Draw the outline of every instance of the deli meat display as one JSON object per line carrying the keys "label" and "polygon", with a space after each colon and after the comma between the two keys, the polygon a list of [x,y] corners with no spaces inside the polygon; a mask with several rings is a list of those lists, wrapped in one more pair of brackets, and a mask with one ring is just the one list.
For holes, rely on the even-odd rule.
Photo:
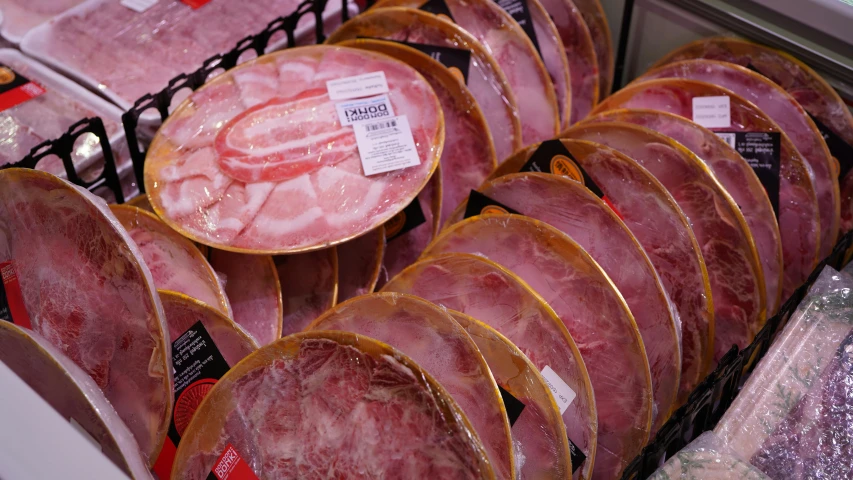
{"label": "deli meat display", "polygon": [[[80,448],[131,480],[439,479],[504,480],[845,479],[853,472],[853,412],[849,412],[853,374],[853,97],[844,65],[832,67],[811,49],[746,29],[722,15],[707,18],[690,2],[658,2],[698,17],[669,31],[650,27],[677,17],[637,21],[633,1],[617,7],[607,0],[92,0],[42,1],[0,0],[0,374],[0,398],[28,430],[0,436],[0,479],[23,480],[36,463],[55,463]],[[43,438],[56,425],[16,393],[20,387],[43,399],[80,445]],[[728,26],[742,38],[692,31],[701,22]],[[41,447],[24,456],[16,446],[32,439]]]}

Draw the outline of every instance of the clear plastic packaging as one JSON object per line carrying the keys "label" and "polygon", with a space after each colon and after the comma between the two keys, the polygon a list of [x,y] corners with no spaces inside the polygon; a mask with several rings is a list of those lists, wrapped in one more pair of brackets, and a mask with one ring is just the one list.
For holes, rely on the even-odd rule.
{"label": "clear plastic packaging", "polygon": [[373,230],[358,238],[341,244],[336,247],[339,265],[338,274],[338,301],[342,302],[357,296],[374,292],[381,270],[385,249],[385,230],[384,226]]}
{"label": "clear plastic packaging", "polygon": [[336,304],[338,295],[339,264],[336,246],[328,249],[298,254],[273,257],[280,282],[283,302],[283,311],[281,336],[285,336],[301,331],[321,314]]}
{"label": "clear plastic packaging", "polygon": [[742,459],[738,452],[730,448],[713,432],[705,432],[684,448],[673,456],[648,479],[651,480],[728,480],[732,479],[749,480],[770,480],[757,469]]}
{"label": "clear plastic packaging", "polygon": [[497,479],[514,479],[515,463],[507,414],[496,383],[477,346],[447,311],[417,297],[396,293],[379,293],[360,297],[339,305],[328,311],[308,326],[305,330],[333,330],[350,332],[379,340],[409,356],[448,391],[467,417],[485,449]]}
{"label": "clear plastic packaging", "polygon": [[579,478],[590,478],[596,461],[598,434],[598,418],[591,383],[583,360],[573,339],[553,310],[532,290],[512,273],[500,266],[484,258],[465,254],[450,254],[423,260],[407,268],[384,287],[382,291],[406,293],[419,296],[450,309],[469,315],[487,324],[504,335],[532,360],[538,369],[549,367],[556,377],[566,385],[569,405],[565,406],[562,415],[568,438],[578,446],[588,459],[578,469]]}
{"label": "clear plastic packaging", "polygon": [[152,463],[163,444],[171,413],[173,400],[170,346],[162,306],[157,295],[152,277],[139,250],[101,199],[49,174],[34,169],[0,169],[0,262],[11,262],[32,327],[91,376],[134,435],[144,457]]}
{"label": "clear plastic packaging", "polygon": [[172,479],[206,479],[220,456],[226,450],[260,478],[282,478],[298,476],[305,471],[317,471],[330,476],[342,476],[355,471],[369,471],[380,477],[403,471],[409,476],[417,478],[440,472],[442,478],[489,480],[495,477],[482,445],[464,414],[443,387],[412,360],[387,345],[366,337],[344,332],[307,332],[286,337],[257,351],[233,368],[216,384],[198,410],[179,445]]}
{"label": "clear plastic packaging", "polygon": [[85,0],[0,0],[0,11],[2,22],[0,33],[4,39],[14,44],[19,44],[26,33],[31,29],[59,14],[83,2]]}
{"label": "clear plastic packaging", "polygon": [[592,38],[599,69],[599,94],[602,99],[610,95],[613,85],[615,65],[611,37],[611,31],[603,8],[599,0],[572,0],[582,16]]}
{"label": "clear plastic packaging", "polygon": [[708,83],[686,79],[658,79],[632,84],[615,93],[595,108],[594,114],[621,108],[643,108],[669,112],[692,120],[692,101],[694,97],[719,96],[729,96],[731,111],[731,127],[711,131],[781,132],[781,155],[779,197],[779,228],[782,235],[782,249],[785,269],[782,293],[782,298],[788,298],[807,278],[817,263],[820,246],[820,218],[813,177],[808,165],[779,126],[756,107],[730,90]]}

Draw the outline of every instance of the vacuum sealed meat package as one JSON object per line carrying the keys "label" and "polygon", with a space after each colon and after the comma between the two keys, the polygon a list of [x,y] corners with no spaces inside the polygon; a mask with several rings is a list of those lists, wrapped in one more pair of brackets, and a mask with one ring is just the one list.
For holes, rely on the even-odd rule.
{"label": "vacuum sealed meat package", "polygon": [[281,287],[283,303],[283,311],[281,335],[286,336],[301,331],[322,313],[337,303],[339,269],[337,247],[327,249],[299,254],[276,256],[274,260]]}
{"label": "vacuum sealed meat package", "polygon": [[680,451],[676,453],[659,469],[648,480],[723,480],[730,479],[753,480],[770,480],[767,476],[743,459],[737,450],[731,448],[727,445],[713,432],[705,432]]}

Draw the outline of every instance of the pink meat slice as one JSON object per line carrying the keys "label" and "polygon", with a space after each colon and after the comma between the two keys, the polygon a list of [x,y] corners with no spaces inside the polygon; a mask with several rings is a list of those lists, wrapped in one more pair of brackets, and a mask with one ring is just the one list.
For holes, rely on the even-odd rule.
{"label": "pink meat slice", "polygon": [[97,442],[105,456],[126,474],[139,479],[149,478],[148,467],[132,434],[91,377],[38,333],[21,328],[9,322],[0,321],[0,360],[15,373],[66,420],[75,422]]}
{"label": "pink meat slice", "polygon": [[[782,132],[781,147],[780,209],[778,222],[782,238],[782,247],[784,270],[782,298],[787,298],[808,276],[816,263],[820,246],[820,223],[819,210],[812,177],[804,160],[788,137]],[[672,113],[692,120],[692,99],[696,96],[729,96],[731,108],[731,128],[718,130],[734,131],[781,132],[780,128],[758,108],[727,89],[703,82],[686,79],[660,79],[634,84],[621,90],[610,97],[597,107],[594,114],[620,108],[644,108]]]}
{"label": "pink meat slice", "polygon": [[[500,215],[487,215],[472,218],[449,227],[431,246],[427,253],[433,255],[454,252],[471,253],[487,258],[509,269],[523,280],[551,306],[574,339],[587,367],[594,392],[599,421],[599,456],[605,451],[622,453],[629,461],[633,451],[642,447],[648,439],[652,420],[652,382],[642,338],[630,311],[616,289],[601,269],[583,249],[563,233],[550,226],[527,217]],[[606,473],[618,467],[603,465],[598,461],[595,475]]]}
{"label": "pink meat slice", "polygon": [[12,262],[33,328],[93,378],[133,434],[145,458],[152,463],[164,440],[172,406],[171,370],[168,366],[170,346],[166,339],[165,320],[152,278],[141,253],[102,200],[55,177],[33,170],[7,169],[0,173],[0,262]]}
{"label": "pink meat slice", "polygon": [[277,271],[272,257],[261,255],[250,255],[211,249],[209,254],[210,264],[222,278],[235,322],[242,327],[261,345],[266,345],[281,337],[283,311],[281,287]]}
{"label": "pink meat slice", "polygon": [[514,461],[508,423],[499,391],[490,370],[474,342],[449,313],[427,302],[412,296],[386,293],[365,296],[336,307],[311,324],[308,330],[333,330],[346,331],[376,339],[397,349],[417,362],[447,390],[466,415],[483,443],[497,478],[505,479],[512,478]]}
{"label": "pink meat slice", "polygon": [[540,370],[548,366],[578,395],[562,414],[567,435],[587,456],[586,463],[579,468],[582,478],[590,478],[597,450],[598,418],[589,378],[584,363],[571,336],[554,313],[542,299],[509,272],[496,264],[472,255],[452,254],[423,260],[403,271],[384,287],[382,291],[406,293],[419,296],[440,305],[477,318],[509,338]]}
{"label": "pink meat slice", "polygon": [[637,124],[672,138],[696,154],[711,170],[720,183],[739,206],[755,241],[764,274],[768,316],[774,315],[780,306],[783,274],[781,236],[772,206],[762,185],[752,169],[739,153],[713,132],[682,117],[665,112],[642,109],[622,109],[602,113],[586,121],[617,121]]}
{"label": "pink meat slice", "polygon": [[342,302],[351,298],[373,292],[379,277],[385,250],[385,233],[384,228],[378,228],[356,239],[341,244],[336,247],[339,264],[338,287],[338,301]]}
{"label": "pink meat slice", "polygon": [[249,357],[218,382],[197,412],[196,419],[183,436],[176,458],[174,476],[190,480],[207,478],[216,460],[229,444],[259,478],[348,477],[354,472],[370,472],[370,476],[393,478],[489,479],[494,475],[479,441],[461,411],[441,386],[411,360],[387,346],[369,338],[341,332],[312,332],[289,337],[266,347]]}
{"label": "pink meat slice", "polygon": [[599,92],[600,98],[605,98],[611,93],[615,67],[614,62],[610,28],[605,13],[599,0],[573,0],[590,32],[596,54],[597,62],[599,69]]}
{"label": "pink meat slice", "polygon": [[839,191],[837,176],[830,152],[822,136],[813,121],[795,99],[772,81],[743,67],[723,62],[704,60],[688,60],[662,66],[643,75],[639,80],[670,77],[681,78],[689,78],[714,84],[729,89],[751,102],[777,123],[788,136],[812,170],[820,214],[821,230],[821,243],[820,258],[824,258],[830,254],[838,237],[840,208]]}
{"label": "pink meat slice", "polygon": [[572,114],[572,87],[570,71],[570,66],[560,34],[556,26],[546,10],[538,0],[531,0],[527,2],[539,48],[539,53],[554,85],[556,93],[562,128],[568,127]]}
{"label": "pink meat slice", "polygon": [[335,304],[337,297],[338,273],[338,259],[336,247],[305,253],[273,257],[281,287],[283,310],[281,336],[285,336],[301,331],[321,314]]}

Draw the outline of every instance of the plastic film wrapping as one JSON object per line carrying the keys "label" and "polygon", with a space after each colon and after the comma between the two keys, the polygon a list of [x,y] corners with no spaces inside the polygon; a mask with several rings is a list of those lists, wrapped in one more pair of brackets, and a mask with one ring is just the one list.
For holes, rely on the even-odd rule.
{"label": "plastic film wrapping", "polygon": [[810,167],[813,174],[821,221],[821,243],[820,258],[825,258],[830,254],[838,238],[840,206],[837,168],[827,145],[814,122],[792,96],[772,81],[743,67],[728,63],[708,60],[689,60],[661,66],[641,76],[638,81],[666,77],[689,78],[714,84],[729,89],[755,105],[782,128]]}
{"label": "plastic film wrapping", "polygon": [[715,96],[729,96],[731,111],[731,127],[721,130],[752,132],[780,132],[781,152],[778,223],[782,238],[782,249],[784,264],[784,275],[782,298],[786,298],[806,280],[818,260],[820,245],[820,218],[813,178],[810,169],[791,141],[778,125],[752,104],[729,90],[708,83],[686,79],[657,79],[630,85],[615,93],[596,108],[594,114],[620,108],[642,108],[664,111],[692,119],[692,101],[694,97]]}
{"label": "plastic film wrapping", "polygon": [[562,414],[568,438],[578,446],[588,459],[578,470],[579,478],[590,478],[595,462],[598,425],[595,400],[586,367],[574,341],[552,309],[532,290],[513,274],[502,267],[484,258],[463,254],[452,254],[423,260],[409,267],[385,286],[382,291],[414,294],[443,306],[471,316],[487,324],[510,339],[532,360],[538,369],[549,367],[571,392],[568,396],[574,396]]}
{"label": "plastic film wrapping", "polygon": [[152,278],[141,253],[101,199],[60,179],[36,170],[0,169],[0,263],[10,262],[20,287],[21,296],[32,327],[91,376],[134,435],[145,458],[152,462],[162,445],[172,408],[172,374],[168,365],[170,350],[163,311]]}
{"label": "plastic film wrapping", "polygon": [[385,248],[385,227],[379,227],[358,238],[342,244],[336,247],[339,265],[338,274],[338,301],[342,302],[351,298],[373,292],[380,274]]}
{"label": "plastic film wrapping", "polygon": [[492,55],[475,37],[452,22],[423,11],[399,7],[372,9],[359,15],[347,22],[329,36],[327,43],[336,43],[361,37],[371,37],[466,50],[471,54],[467,86],[479,105],[487,121],[494,141],[497,158],[503,159],[522,145],[522,127],[519,119],[517,98],[513,92],[504,73]]}
{"label": "plastic film wrapping", "polygon": [[590,32],[596,54],[599,71],[599,92],[600,98],[606,98],[612,91],[615,65],[611,37],[611,31],[603,8],[599,0],[572,0],[581,14]]}
{"label": "plastic film wrapping", "polygon": [[144,480],[151,477],[135,439],[93,379],[39,334],[0,320],[0,360],[19,376],[65,419],[78,425],[95,440],[106,457],[134,480]]}
{"label": "plastic film wrapping", "polygon": [[333,248],[300,254],[273,257],[281,287],[283,303],[283,311],[281,335],[286,336],[300,331],[337,302],[339,269],[337,249]]}
{"label": "plastic film wrapping", "polygon": [[686,447],[673,456],[658,470],[648,480],[725,480],[730,479],[753,480],[770,480],[765,475],[741,458],[738,453],[730,448],[713,432],[705,432]]}
{"label": "plastic film wrapping", "polygon": [[[405,207],[426,184],[438,164],[444,137],[443,113],[431,87],[413,68],[386,56],[362,50],[328,46],[297,47],[260,57],[220,75],[187,98],[163,125],[151,145],[145,163],[145,185],[154,210],[172,227],[194,240],[221,249],[246,253],[294,253],[324,248],[356,237],[381,225]],[[340,125],[335,102],[328,97],[326,81],[383,71],[390,91],[386,94],[397,119],[407,116],[420,165],[365,176],[353,127]]]}
{"label": "plastic film wrapping", "polygon": [[[560,130],[560,112],[553,83],[545,66],[533,43],[519,24],[493,0],[444,0],[453,21],[475,37],[491,54],[504,74],[513,93],[518,102],[519,117],[522,127],[522,143],[527,144],[551,138]],[[426,0],[383,0],[377,4],[376,8],[397,6],[401,7],[418,8],[425,4]]]}
{"label": "plastic film wrapping", "polygon": [[448,312],[419,298],[399,293],[377,293],[348,301],[327,312],[310,325],[306,330],[336,330],[350,332],[383,341],[413,359],[447,390],[467,417],[484,447],[497,479],[515,478],[515,462],[506,411],[493,376],[474,342]]}
{"label": "plastic film wrapping", "polygon": [[[233,368],[215,385],[197,411],[179,446],[172,479],[206,479],[220,454],[229,446],[259,478],[282,478],[313,470],[334,476],[356,471],[369,471],[381,477],[401,470],[407,476],[420,477],[437,472],[442,478],[495,479],[482,445],[464,415],[445,389],[412,360],[387,345],[372,339],[345,332],[307,332],[286,337],[255,352]],[[323,452],[337,452],[331,456]]]}
{"label": "plastic film wrapping", "polygon": [[85,0],[47,0],[35,1],[13,0],[0,0],[0,20],[2,20],[2,28],[0,28],[0,35],[11,43],[19,44],[24,35],[31,29],[59,14],[83,2]]}

